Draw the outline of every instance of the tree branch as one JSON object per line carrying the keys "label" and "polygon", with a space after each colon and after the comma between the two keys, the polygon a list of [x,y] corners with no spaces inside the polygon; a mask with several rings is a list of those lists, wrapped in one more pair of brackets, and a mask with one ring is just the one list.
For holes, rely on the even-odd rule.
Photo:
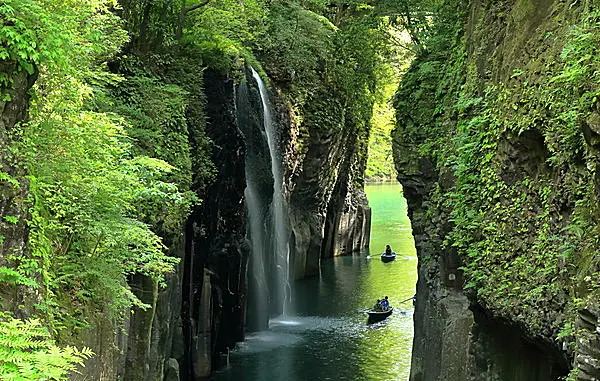
{"label": "tree branch", "polygon": [[184,20],[185,16],[187,13],[202,7],[205,6],[210,3],[211,0],[205,0],[200,3],[194,5],[189,7],[185,7],[186,1],[184,0],[183,5],[180,12],[179,20],[179,24],[175,34],[175,39],[178,40],[180,39],[183,33],[183,28]]}
{"label": "tree branch", "polygon": [[204,0],[204,1],[200,3],[186,8],[181,11],[183,12],[181,13],[186,14],[191,11],[195,10],[204,6],[208,4],[211,0]]}

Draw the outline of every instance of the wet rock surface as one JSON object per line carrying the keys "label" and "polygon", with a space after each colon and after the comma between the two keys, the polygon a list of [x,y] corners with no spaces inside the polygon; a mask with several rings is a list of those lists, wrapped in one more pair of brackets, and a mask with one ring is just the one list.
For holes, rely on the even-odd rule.
{"label": "wet rock surface", "polygon": [[[565,152],[563,165],[555,165],[559,154],[551,136],[559,136],[548,126],[556,121],[555,111],[539,100],[548,99],[548,85],[555,93],[563,91],[551,81],[565,69],[561,52],[573,37],[571,25],[580,22],[591,9],[589,3],[568,5],[560,1],[543,0],[537,1],[507,0],[493,3],[478,1],[448,3],[445,22],[456,27],[456,32],[442,49],[418,57],[400,89],[397,112],[398,122],[393,141],[396,166],[408,203],[419,260],[419,278],[415,311],[415,335],[411,380],[557,380],[567,376],[573,366],[580,370],[570,375],[578,380],[598,379],[598,313],[590,286],[592,277],[568,278],[569,268],[594,274],[594,267],[582,267],[581,257],[550,260],[546,255],[564,252],[566,245],[539,249],[541,232],[555,240],[570,241],[568,227],[574,224],[578,198],[586,198],[594,211],[598,200],[582,190],[595,187],[595,177],[587,169],[595,167],[596,123],[595,106],[577,119],[577,143]],[[480,160],[479,154],[489,152],[489,161],[480,166],[460,160],[463,151],[491,142],[493,149],[472,156],[472,162]],[[461,243],[455,231],[468,232],[468,244]],[[462,141],[455,136],[465,131],[476,139]],[[570,109],[569,93],[553,99],[558,103],[564,96],[566,109]],[[465,98],[486,104],[464,107]],[[463,266],[470,266],[472,277],[463,277]],[[498,185],[502,191],[491,190],[485,198],[478,196]],[[486,135],[485,131],[497,127],[498,135]],[[466,209],[464,215],[451,208],[457,205]],[[543,200],[542,188],[549,194],[550,203]],[[528,200],[515,207],[517,197]],[[456,223],[471,224],[456,230]],[[426,68],[439,70],[429,76]],[[457,223],[457,216],[466,217]]]}

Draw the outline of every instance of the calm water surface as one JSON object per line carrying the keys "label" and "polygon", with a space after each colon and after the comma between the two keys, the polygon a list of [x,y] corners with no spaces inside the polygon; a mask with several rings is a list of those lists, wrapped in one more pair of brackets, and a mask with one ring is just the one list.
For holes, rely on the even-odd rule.
{"label": "calm water surface", "polygon": [[[412,296],[415,291],[417,261],[409,223],[406,213],[406,202],[401,196],[400,185],[374,185],[365,187],[373,213],[371,239],[371,254],[372,258],[368,259],[369,252],[350,257],[340,257],[323,262],[320,277],[296,282],[293,298],[295,313],[291,316],[284,316],[270,320],[270,330],[250,334],[231,355],[229,367],[218,372],[212,380],[251,381],[392,380],[408,380],[413,331],[412,324],[412,304],[399,302]],[[369,325],[364,310],[385,294],[397,309],[392,316],[382,322]],[[383,263],[378,257],[388,243],[398,255],[397,261]]]}

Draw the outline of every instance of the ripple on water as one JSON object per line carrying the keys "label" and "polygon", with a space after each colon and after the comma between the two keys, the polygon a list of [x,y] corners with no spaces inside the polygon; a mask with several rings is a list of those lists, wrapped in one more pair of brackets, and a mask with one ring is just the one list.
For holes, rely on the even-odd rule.
{"label": "ripple on water", "polygon": [[284,332],[303,335],[308,334],[312,336],[327,335],[333,334],[348,337],[355,337],[360,334],[364,324],[358,324],[354,320],[342,317],[341,318],[312,316],[300,316],[290,317],[288,316],[275,318],[270,320],[269,327],[270,331],[275,332]]}
{"label": "ripple on water", "polygon": [[[404,200],[400,209],[398,204],[399,186],[366,189],[373,212],[371,247],[376,248],[371,256],[376,259],[386,244],[390,244],[399,255],[395,262],[383,263],[379,260],[365,260],[364,256],[352,256],[336,258],[322,262],[320,276],[299,281],[294,284],[293,304],[294,316],[280,316],[272,319],[268,331],[251,333],[231,356],[231,366],[214,375],[213,381],[320,381],[324,380],[349,381],[397,381],[408,380],[413,329],[412,306],[410,302],[400,303],[414,295],[417,276],[415,249],[406,214],[406,204]],[[384,321],[369,325],[365,309],[384,295],[388,295],[396,311]]]}
{"label": "ripple on water", "polygon": [[302,337],[298,335],[282,332],[272,331],[260,331],[262,332],[257,332],[247,335],[244,342],[240,342],[236,347],[236,351],[240,354],[249,354],[270,351],[278,348],[297,345],[302,339]]}

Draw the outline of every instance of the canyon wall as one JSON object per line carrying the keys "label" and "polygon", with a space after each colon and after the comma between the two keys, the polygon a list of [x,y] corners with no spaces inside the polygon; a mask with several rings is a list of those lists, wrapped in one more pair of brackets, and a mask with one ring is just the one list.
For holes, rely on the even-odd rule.
{"label": "canyon wall", "polygon": [[[260,125],[263,118],[257,84],[247,72],[246,79],[248,105],[236,105],[236,94],[241,91],[238,84],[228,77],[209,70],[205,72],[207,134],[213,145],[212,159],[217,170],[217,175],[212,185],[208,188],[202,204],[189,220],[186,235],[187,240],[183,280],[183,321],[186,353],[184,366],[190,379],[208,375],[211,370],[222,365],[219,358],[234,347],[236,342],[243,339],[247,321],[248,283],[252,271],[248,265],[252,254],[246,231],[249,223],[244,203],[246,150],[243,135],[252,136],[250,130],[260,131]],[[314,133],[309,136],[299,136],[297,119],[284,94],[274,85],[269,92],[274,106],[280,148],[283,153],[284,177],[283,195],[288,205],[290,230],[289,245],[291,261],[290,276],[296,279],[316,275],[322,258],[358,251],[368,245],[370,221],[370,211],[360,182],[351,182],[361,175],[366,159],[364,143],[353,132],[354,126],[344,124],[341,112],[339,128],[327,134]],[[265,156],[263,168],[257,172],[265,176],[261,197],[269,198],[273,189],[268,148],[265,143],[261,152],[253,152],[254,157]],[[318,125],[320,121],[305,118],[303,123]],[[253,327],[264,326],[266,322],[251,322]]]}
{"label": "canyon wall", "polygon": [[[70,377],[74,380],[192,380],[204,378],[227,360],[228,352],[244,337],[247,320],[249,266],[252,257],[245,197],[248,144],[241,133],[240,118],[248,117],[256,125],[265,111],[255,110],[245,114],[236,106],[241,84],[255,94],[257,84],[248,73],[251,64],[260,71],[273,103],[283,170],[281,174],[290,232],[286,238],[292,264],[288,277],[295,279],[318,275],[321,260],[335,255],[350,254],[368,246],[370,211],[362,187],[375,83],[375,61],[366,58],[380,46],[343,25],[357,21],[345,4],[336,13],[336,27],[322,14],[293,2],[270,4],[256,3],[255,15],[241,5],[208,2],[187,8],[182,4],[142,3],[124,0],[118,9],[66,7],[44,13],[37,2],[15,3],[18,10],[6,24],[8,32],[26,41],[27,58],[19,51],[22,68],[5,56],[0,64],[0,74],[4,74],[0,106],[0,212],[0,253],[2,310],[21,320],[35,315],[50,332],[46,342],[90,348],[95,354],[85,361],[86,368]],[[243,23],[247,33],[261,40],[258,46],[228,30],[236,23],[205,23],[202,18],[212,20],[213,11]],[[43,188],[28,187],[26,164],[45,173]],[[72,19],[67,37],[46,32],[37,18],[51,21],[50,29]],[[33,114],[39,118],[31,125],[24,124],[31,94],[38,95]],[[37,64],[67,53],[73,53],[55,66],[45,62],[38,80]],[[336,44],[361,64],[346,65],[335,49]],[[36,138],[27,148],[18,146],[23,130]],[[296,26],[298,41],[289,41],[289,25]],[[40,252],[29,263],[29,244]],[[10,156],[24,148],[29,160]],[[28,220],[27,209],[36,211],[35,222]],[[37,234],[38,242],[28,241],[30,232]],[[237,49],[222,48],[224,39]],[[268,315],[254,327],[267,325]],[[52,44],[41,43],[46,35]]]}
{"label": "canyon wall", "polygon": [[599,378],[597,286],[598,262],[596,258],[598,222],[597,139],[598,102],[595,94],[598,84],[598,5],[595,1],[510,0],[491,2],[477,1],[446,1],[437,14],[433,34],[404,77],[396,97],[397,123],[393,141],[396,166],[408,203],[419,260],[414,342],[411,379],[415,381],[454,380],[557,380],[569,374],[574,381]]}

